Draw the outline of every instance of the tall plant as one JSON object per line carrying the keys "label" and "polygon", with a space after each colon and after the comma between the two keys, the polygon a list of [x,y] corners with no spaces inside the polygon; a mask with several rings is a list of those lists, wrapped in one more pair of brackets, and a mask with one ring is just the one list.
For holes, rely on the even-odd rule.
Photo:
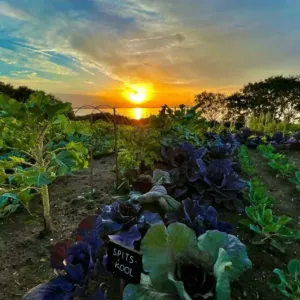
{"label": "tall plant", "polygon": [[71,123],[66,116],[71,110],[71,103],[64,103],[54,99],[42,92],[38,92],[31,95],[29,99],[26,103],[21,103],[4,95],[0,95],[0,115],[5,122],[0,122],[0,148],[3,151],[16,151],[25,155],[25,157],[9,156],[6,160],[0,161],[0,185],[6,192],[33,191],[41,195],[44,213],[44,228],[46,233],[52,230],[48,186],[56,177],[65,175],[75,170],[87,167],[88,163],[87,159],[88,155],[88,151],[82,143],[70,142],[61,147],[52,147],[51,141],[56,132],[73,133],[76,129],[76,123]]}

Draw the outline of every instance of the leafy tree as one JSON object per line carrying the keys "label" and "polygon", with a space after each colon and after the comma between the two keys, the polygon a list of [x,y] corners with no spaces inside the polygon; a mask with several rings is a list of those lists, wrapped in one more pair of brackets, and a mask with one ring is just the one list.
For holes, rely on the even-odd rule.
{"label": "leafy tree", "polygon": [[20,102],[24,102],[28,100],[31,94],[35,92],[35,91],[25,86],[20,86],[17,88],[8,83],[6,84],[2,82],[0,82],[0,95],[1,93]]}
{"label": "leafy tree", "polygon": [[215,93],[203,91],[202,93],[195,96],[196,107],[200,109],[202,115],[209,121],[215,121],[223,118],[227,110],[227,100],[225,95],[220,93]]}
{"label": "leafy tree", "polygon": [[82,143],[70,142],[61,146],[53,147],[53,138],[56,133],[73,133],[78,129],[75,122],[71,123],[65,115],[71,110],[71,104],[52,99],[43,92],[36,92],[30,96],[29,100],[25,103],[21,103],[4,95],[0,95],[0,115],[3,121],[0,124],[0,149],[7,151],[16,151],[26,156],[25,157],[13,155],[4,160],[0,161],[0,187],[11,193],[23,192],[32,190],[41,195],[44,211],[44,217],[45,233],[51,231],[52,227],[50,212],[50,204],[49,199],[48,186],[56,177],[65,175],[75,170],[87,167],[87,160],[88,152],[86,148]]}
{"label": "leafy tree", "polygon": [[238,115],[246,115],[250,113],[254,114],[256,116],[267,113],[271,114],[273,119],[281,118],[288,122],[292,120],[295,115],[300,111],[300,78],[296,76],[285,77],[281,76],[274,76],[261,81],[247,84],[241,91],[228,97],[229,110],[236,113]]}
{"label": "leafy tree", "polygon": [[12,98],[14,97],[14,93],[15,91],[14,87],[10,84],[9,83],[5,84],[4,82],[0,82],[0,93],[4,93],[3,94],[8,96]]}
{"label": "leafy tree", "polygon": [[26,102],[29,98],[32,93],[35,91],[25,86],[19,86],[16,90],[15,88],[14,96],[13,98],[20,102]]}

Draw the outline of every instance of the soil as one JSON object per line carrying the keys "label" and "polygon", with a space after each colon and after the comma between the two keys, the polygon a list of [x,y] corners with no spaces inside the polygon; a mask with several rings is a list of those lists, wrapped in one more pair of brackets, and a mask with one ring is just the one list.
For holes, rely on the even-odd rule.
{"label": "soil", "polygon": [[[21,211],[1,221],[0,242],[0,300],[11,300],[20,299],[31,288],[40,283],[47,281],[55,276],[49,264],[49,250],[53,244],[61,240],[72,237],[73,231],[84,217],[93,214],[103,205],[112,202],[111,196],[114,190],[115,174],[111,172],[114,165],[114,156],[109,156],[94,162],[94,179],[96,192],[93,200],[89,200],[90,184],[90,170],[85,170],[77,173],[73,176],[60,178],[49,187],[54,227],[53,233],[45,238],[41,239],[37,236],[42,229],[42,215],[40,199],[33,201],[31,210],[36,214],[30,216],[25,211]],[[245,216],[223,210],[219,210],[220,220],[228,221],[235,226],[235,233],[248,248],[248,254],[253,263],[253,268],[245,272],[238,281],[232,284],[232,299],[261,300],[279,300],[284,299],[282,295],[270,289],[267,282],[274,268],[284,268],[290,259],[299,258],[300,248],[300,243],[296,242],[289,246],[284,255],[265,246],[252,245],[251,241],[254,236],[246,228],[239,226],[238,221]],[[258,176],[263,180],[271,194],[277,199],[273,212],[278,215],[284,214],[293,218],[292,226],[299,227],[300,221],[300,194],[289,181],[278,178],[271,168],[267,165],[267,161],[260,156],[256,151],[250,150],[250,155],[256,167]],[[108,299],[121,299],[120,286],[120,280],[113,278],[108,281]],[[287,154],[294,163],[300,168],[300,152],[292,152]]]}

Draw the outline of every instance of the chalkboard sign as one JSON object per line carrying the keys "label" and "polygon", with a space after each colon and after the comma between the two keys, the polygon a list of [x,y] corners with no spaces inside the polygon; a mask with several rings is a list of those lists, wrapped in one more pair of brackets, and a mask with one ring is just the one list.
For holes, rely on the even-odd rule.
{"label": "chalkboard sign", "polygon": [[139,284],[141,276],[142,268],[142,255],[138,252],[113,241],[109,241],[108,246],[107,252],[108,256],[107,263],[107,269],[111,272],[116,276],[121,278],[131,283]]}

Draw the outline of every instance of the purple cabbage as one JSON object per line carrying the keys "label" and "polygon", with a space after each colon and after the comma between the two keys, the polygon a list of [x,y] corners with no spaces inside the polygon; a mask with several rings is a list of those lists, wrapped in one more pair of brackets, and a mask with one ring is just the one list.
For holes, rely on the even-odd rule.
{"label": "purple cabbage", "polygon": [[34,300],[32,299],[39,300],[69,300],[73,299],[73,285],[70,281],[67,275],[63,275],[65,276],[59,276],[54,279],[48,283],[44,283],[37,286],[32,289],[25,295],[23,299],[26,300]]}
{"label": "purple cabbage", "polygon": [[220,221],[218,219],[218,214],[215,208],[211,206],[200,205],[198,200],[190,199],[189,198],[182,201],[183,206],[183,210],[181,212],[169,213],[166,215],[166,219],[165,224],[167,226],[173,223],[178,222],[183,223],[194,230],[198,236],[202,235],[208,230],[216,230],[227,233],[232,233],[233,229],[232,225],[226,222]]}
{"label": "purple cabbage", "polygon": [[[235,154],[240,144],[236,140],[232,138],[230,142],[225,142],[220,138],[222,137],[218,137],[213,141],[208,143],[207,145],[209,153],[212,158],[224,158],[229,157]],[[225,139],[228,140],[229,138]]]}
{"label": "purple cabbage", "polygon": [[206,169],[205,169],[203,165],[201,176],[202,174],[202,179],[209,187],[209,192],[213,197],[216,203],[224,203],[225,207],[232,210],[235,209],[239,212],[242,212],[244,208],[242,201],[238,198],[238,194],[245,188],[247,187],[247,182],[240,179],[240,177],[234,172],[233,167],[233,162],[228,159],[216,159],[211,161]]}
{"label": "purple cabbage", "polygon": [[134,244],[136,240],[137,241],[141,239],[141,234],[138,228],[138,225],[134,225],[127,231],[122,231],[114,235],[109,235],[108,237],[112,240],[125,246],[130,248],[134,248]]}
{"label": "purple cabbage", "polygon": [[134,221],[139,215],[141,211],[141,206],[137,204],[132,204],[128,202],[123,202],[115,202],[110,205],[106,205],[103,209],[102,213],[97,217],[96,224],[96,231],[100,234],[109,234],[117,231],[122,229],[126,225],[132,221]]}
{"label": "purple cabbage", "polygon": [[202,159],[208,150],[205,148],[196,149],[192,144],[186,143],[182,143],[179,147],[175,148],[170,152],[170,156],[166,158],[165,163],[172,169],[169,172],[171,181],[173,185],[169,190],[169,191],[174,198],[186,198],[190,187],[195,182],[199,179],[201,174],[201,170],[199,166],[202,162]]}

